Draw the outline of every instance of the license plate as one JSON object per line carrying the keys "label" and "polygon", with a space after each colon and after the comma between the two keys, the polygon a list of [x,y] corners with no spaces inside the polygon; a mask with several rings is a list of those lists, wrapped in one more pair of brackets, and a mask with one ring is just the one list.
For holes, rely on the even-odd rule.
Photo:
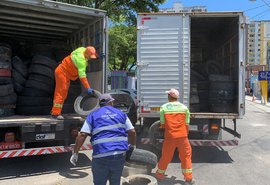
{"label": "license plate", "polygon": [[159,112],[160,111],[160,107],[151,107],[151,111],[155,112]]}
{"label": "license plate", "polygon": [[189,130],[194,131],[198,131],[198,126],[196,125],[189,125]]}
{"label": "license plate", "polygon": [[55,133],[49,133],[45,134],[36,134],[36,140],[48,140],[55,139]]}

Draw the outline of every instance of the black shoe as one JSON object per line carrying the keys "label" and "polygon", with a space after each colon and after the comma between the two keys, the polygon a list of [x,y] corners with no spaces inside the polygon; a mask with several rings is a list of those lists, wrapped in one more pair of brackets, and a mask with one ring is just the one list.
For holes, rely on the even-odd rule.
{"label": "black shoe", "polygon": [[64,120],[64,117],[61,115],[51,115],[51,118],[54,119],[60,120]]}
{"label": "black shoe", "polygon": [[195,181],[193,180],[189,181],[185,181],[184,185],[195,185]]}

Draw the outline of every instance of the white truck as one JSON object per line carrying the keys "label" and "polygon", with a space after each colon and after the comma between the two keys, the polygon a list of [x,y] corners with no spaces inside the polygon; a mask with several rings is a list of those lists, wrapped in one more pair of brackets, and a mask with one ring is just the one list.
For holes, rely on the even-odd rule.
{"label": "white truck", "polygon": [[[0,158],[6,158],[67,152],[71,151],[71,146],[74,142],[77,133],[82,125],[84,120],[74,112],[73,104],[75,99],[81,92],[81,88],[80,83],[71,82],[69,93],[63,109],[65,120],[55,120],[50,118],[50,111],[52,104],[54,85],[53,61],[56,61],[56,65],[68,54],[74,49],[78,47],[92,45],[98,50],[99,60],[90,63],[87,69],[87,76],[92,87],[102,93],[107,88],[106,74],[108,43],[107,35],[108,23],[107,17],[105,11],[46,0],[0,0],[0,90],[2,92],[0,98]],[[81,149],[91,149],[90,145],[86,144]],[[54,58],[53,60],[47,58],[49,56]]]}
{"label": "white truck", "polygon": [[[145,144],[151,144],[159,149],[163,138],[162,132],[158,130],[159,122],[159,110],[160,106],[168,101],[165,91],[174,88],[178,89],[180,93],[180,97],[179,101],[188,106],[191,113],[190,132],[189,137],[192,146],[230,146],[237,145],[238,141],[236,137],[240,138],[241,136],[236,129],[236,120],[243,117],[245,110],[244,88],[245,82],[246,40],[246,19],[242,12],[194,12],[190,13],[139,13],[137,21],[137,82],[138,102],[139,100],[138,116],[141,121],[144,135],[141,141]],[[233,138],[222,140],[222,130],[226,131],[234,136]],[[232,124],[229,126],[225,124],[225,120],[232,120]]]}

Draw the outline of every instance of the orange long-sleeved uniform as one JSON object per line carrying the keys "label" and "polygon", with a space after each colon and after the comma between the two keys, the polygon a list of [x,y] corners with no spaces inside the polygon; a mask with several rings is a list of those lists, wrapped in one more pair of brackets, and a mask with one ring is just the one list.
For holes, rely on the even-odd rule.
{"label": "orange long-sleeved uniform", "polygon": [[162,155],[159,161],[158,166],[158,172],[164,174],[166,170],[168,165],[171,161],[174,154],[175,149],[177,148],[179,152],[179,159],[181,160],[181,164],[182,172],[184,176],[185,180],[189,181],[192,180],[192,164],[191,160],[192,150],[188,138],[188,131],[190,119],[190,112],[186,106],[178,102],[169,102],[161,106],[160,111],[160,119],[161,127],[165,127],[165,133],[164,137],[165,137],[162,149]]}
{"label": "orange long-sleeved uniform", "polygon": [[79,77],[81,82],[86,89],[90,88],[90,86],[86,77],[86,70],[87,64],[88,66],[87,60],[84,55],[86,48],[82,47],[80,47],[73,51],[69,56],[65,57],[61,63],[55,70],[55,76],[56,84],[55,88],[53,106],[51,112],[52,115],[60,115],[62,110],[63,105],[68,93],[68,91],[70,84],[70,80],[75,80]]}

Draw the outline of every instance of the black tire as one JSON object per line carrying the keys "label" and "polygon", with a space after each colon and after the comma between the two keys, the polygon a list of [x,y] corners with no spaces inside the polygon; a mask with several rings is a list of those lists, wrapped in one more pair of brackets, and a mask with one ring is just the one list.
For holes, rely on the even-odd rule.
{"label": "black tire", "polygon": [[127,182],[124,182],[123,185],[137,184],[138,185],[146,184],[147,182],[147,185],[158,185],[157,179],[149,175],[141,174],[132,174],[134,175],[129,175],[127,178],[126,176]]}
{"label": "black tire", "polygon": [[14,81],[22,86],[24,86],[26,82],[26,80],[22,74],[21,76],[21,73],[14,69],[12,71],[12,77]]}
{"label": "black tire", "polygon": [[52,98],[48,97],[32,97],[22,96],[18,96],[17,105],[20,106],[36,106],[34,105],[41,106],[52,106]]}
{"label": "black tire", "polygon": [[11,84],[12,83],[12,79],[9,77],[0,77],[0,85],[4,85]]}
{"label": "black tire", "polygon": [[135,148],[137,149],[134,149],[130,157],[129,163],[133,163],[141,165],[144,165],[149,167],[153,169],[154,168],[156,167],[157,163],[157,156],[153,153],[149,151],[141,149]]}
{"label": "black tire", "polygon": [[11,116],[15,114],[15,112],[13,108],[0,108],[0,117],[2,117]]}
{"label": "black tire", "polygon": [[27,78],[28,74],[28,69],[27,67],[18,56],[16,56],[12,58],[12,65],[15,70],[16,68],[16,71],[20,73],[24,78]]}
{"label": "black tire", "polygon": [[0,105],[3,105],[16,104],[17,100],[17,96],[16,93],[12,93],[10,94],[9,94],[5,96],[1,96],[0,99]]}
{"label": "black tire", "polygon": [[148,132],[148,136],[150,139],[150,143],[154,149],[158,150],[162,150],[162,143],[157,140],[160,139],[164,139],[164,130],[159,128],[160,124],[160,120],[157,121],[151,124],[151,126],[149,128]]}
{"label": "black tire", "polygon": [[1,69],[0,67],[0,77],[11,77],[11,70],[9,69]]}
{"label": "black tire", "polygon": [[[89,95],[83,96],[81,95],[77,97],[74,103],[74,109],[78,115],[79,114],[81,116],[86,116],[91,112],[95,110],[99,107],[99,103],[98,98],[99,97],[101,96],[101,93],[95,90],[94,91],[97,96],[97,97],[93,97],[87,96]],[[85,108],[85,106],[86,102],[88,104]],[[87,102],[89,102],[89,99],[92,102],[88,103]]]}
{"label": "black tire", "polygon": [[224,82],[231,81],[230,78],[230,76],[226,75],[215,74],[211,74],[210,76],[209,74],[208,80],[212,82],[215,81]]}
{"label": "black tire", "polygon": [[235,111],[235,105],[233,100],[218,100],[214,102],[209,102],[209,109],[211,112],[222,113],[234,113]]}
{"label": "black tire", "polygon": [[220,74],[221,72],[220,64],[219,64],[215,61],[210,60],[210,61],[207,62],[205,66],[205,70],[208,75],[208,76],[212,74]]}
{"label": "black tire", "polygon": [[54,89],[53,87],[41,82],[33,80],[27,80],[26,85],[25,83],[25,87],[32,88],[36,88],[44,91],[51,95],[52,93],[53,95]]}
{"label": "black tire", "polygon": [[205,81],[205,77],[199,73],[193,70],[191,70],[190,73],[191,77],[191,81],[194,82]]}
{"label": "black tire", "polygon": [[11,60],[11,49],[7,47],[3,46],[0,46],[0,61],[6,62],[10,62]]}
{"label": "black tire", "polygon": [[210,84],[209,95],[209,99],[212,100],[220,99],[223,100],[231,100],[235,98],[235,83],[233,82],[211,82]]}
{"label": "black tire", "polygon": [[52,96],[47,92],[36,88],[24,88],[21,94],[22,96],[35,97],[48,97]]}
{"label": "black tire", "polygon": [[12,84],[8,84],[4,85],[1,85],[0,88],[0,96],[5,96],[14,92],[14,89]]}
{"label": "black tire", "polygon": [[28,80],[32,80],[47,84],[49,86],[54,87],[55,83],[55,81],[47,76],[42,75],[33,73],[34,74],[30,74],[30,77],[29,75]]}
{"label": "black tire", "polygon": [[190,112],[200,112],[200,104],[198,103],[196,104],[190,104],[190,109],[189,107]]}
{"label": "black tire", "polygon": [[10,62],[5,62],[0,60],[0,68],[3,69],[7,69],[11,70],[12,69],[11,64]]}
{"label": "black tire", "polygon": [[75,113],[74,106],[73,102],[72,104],[66,104],[66,102],[63,106],[62,111],[63,114],[71,113]]}
{"label": "black tire", "polygon": [[49,115],[52,107],[50,106],[17,106],[16,109],[16,113],[20,115]]}
{"label": "black tire", "polygon": [[43,75],[48,77],[54,80],[54,70],[53,70],[50,68],[44,65],[38,64],[31,64],[30,66],[29,73],[33,74],[32,73]]}
{"label": "black tire", "polygon": [[32,63],[35,64],[39,64],[44,65],[52,69],[53,71],[57,66],[58,65],[56,61],[52,59],[45,56],[37,55],[35,55],[32,60]]}
{"label": "black tire", "polygon": [[24,88],[22,85],[14,81],[13,82],[14,89],[19,95],[21,93]]}

